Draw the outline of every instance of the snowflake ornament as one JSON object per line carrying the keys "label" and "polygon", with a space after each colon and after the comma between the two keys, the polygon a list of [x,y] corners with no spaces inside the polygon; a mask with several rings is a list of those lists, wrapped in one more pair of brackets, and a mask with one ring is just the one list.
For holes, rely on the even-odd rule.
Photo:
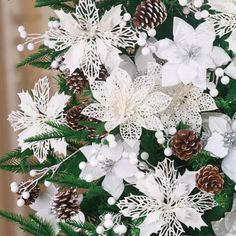
{"label": "snowflake ornament", "polygon": [[137,158],[139,151],[139,143],[137,142],[132,148],[124,142],[118,140],[115,147],[109,147],[108,145],[100,144],[96,144],[85,146],[80,149],[88,161],[85,166],[82,170],[80,177],[88,181],[91,181],[99,179],[105,176],[103,180],[102,185],[103,189],[112,195],[116,200],[120,197],[124,190],[124,180],[128,182],[132,181],[138,171],[137,164]]}
{"label": "snowflake ornament", "polygon": [[184,231],[181,223],[187,225],[185,226],[199,229],[203,226],[207,226],[201,217],[204,212],[211,209],[216,206],[213,198],[211,195],[201,192],[191,195],[191,193],[195,187],[195,172],[186,171],[181,177],[174,167],[174,162],[166,158],[163,162],[159,162],[154,171],[147,173],[143,179],[138,180],[135,187],[145,195],[131,195],[120,201],[117,205],[120,209],[120,211],[125,217],[130,217],[134,220],[145,216],[144,222],[138,226],[140,230],[140,235],[145,236],[149,236],[153,233],[159,233],[159,236],[180,236]]}
{"label": "snowflake ornament", "polygon": [[157,56],[168,61],[162,68],[162,86],[173,86],[182,82],[186,85],[191,83],[197,87],[202,89],[206,89],[206,81],[207,69],[214,69],[229,62],[230,58],[222,48],[213,46],[213,43],[216,37],[214,32],[208,23],[202,23],[195,29],[183,20],[179,18],[175,17],[174,20],[173,32],[174,36],[174,41],[167,39],[160,40],[158,45]]}
{"label": "snowflake ornament", "polygon": [[224,158],[221,167],[225,174],[229,177],[236,183],[236,122],[235,117],[231,120],[227,115],[220,113],[205,113],[202,115],[203,119],[203,125],[204,129],[208,135],[207,143],[204,149],[210,152],[215,156],[219,158]]}
{"label": "snowflake ornament", "polygon": [[67,102],[71,98],[63,93],[60,94],[56,93],[53,97],[49,98],[49,82],[47,76],[38,81],[32,91],[32,95],[28,92],[22,92],[18,94],[21,101],[20,110],[14,111],[10,114],[8,119],[15,131],[23,130],[18,136],[19,145],[23,151],[29,148],[29,149],[33,150],[34,155],[38,159],[40,163],[44,162],[47,158],[50,147],[54,149],[54,151],[64,155],[66,155],[67,144],[64,139],[53,139],[34,142],[25,142],[26,139],[34,136],[53,131],[53,128],[45,123],[49,121],[55,122],[61,124],[65,123],[63,111]]}
{"label": "snowflake ornament", "polygon": [[161,112],[167,108],[171,101],[171,97],[161,92],[152,92],[154,85],[154,81],[152,77],[146,76],[142,76],[136,77],[133,81],[127,72],[117,67],[111,74],[106,82],[98,82],[96,81],[92,84],[91,89],[94,97],[99,103],[93,103],[86,107],[82,112],[82,114],[105,122],[105,128],[109,132],[118,126],[120,126],[120,134],[125,141],[132,146],[141,136],[142,132],[142,127],[148,130],[163,130],[163,126],[157,114]]}
{"label": "snowflake ornament", "polygon": [[47,31],[43,37],[44,43],[47,46],[57,51],[62,51],[68,49],[63,56],[65,68],[70,70],[72,74],[77,68],[82,70],[87,77],[92,81],[99,76],[99,72],[103,63],[108,69],[114,66],[122,60],[118,54],[122,52],[118,48],[134,47],[136,43],[136,32],[126,25],[125,19],[121,16],[122,10],[122,6],[118,5],[105,12],[101,19],[99,19],[98,10],[93,0],[80,0],[74,13],[66,13],[62,10],[55,12],[60,21],[51,22],[49,31]]}

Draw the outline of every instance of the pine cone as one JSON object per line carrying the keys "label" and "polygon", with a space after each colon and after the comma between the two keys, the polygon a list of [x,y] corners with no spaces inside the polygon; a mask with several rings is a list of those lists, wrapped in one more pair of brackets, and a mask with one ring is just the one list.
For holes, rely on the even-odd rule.
{"label": "pine cone", "polygon": [[211,165],[206,165],[208,166],[203,167],[198,171],[200,172],[196,174],[196,184],[197,188],[206,192],[209,193],[215,194],[221,192],[223,188],[224,183],[223,174],[221,173],[220,172],[218,167]]}
{"label": "pine cone", "polygon": [[134,26],[138,28],[139,29],[146,29],[146,30],[154,28],[161,24],[166,20],[167,16],[166,8],[164,4],[161,0],[143,0],[140,5],[137,6],[133,21]]}
{"label": "pine cone", "polygon": [[202,147],[200,138],[198,136],[194,131],[190,130],[181,130],[177,132],[172,139],[171,144],[172,149],[174,154],[182,160],[187,160],[193,155],[198,153],[201,148]]}
{"label": "pine cone", "polygon": [[[32,184],[33,180],[26,180],[28,181],[23,181],[23,182],[19,184],[18,189],[17,195],[19,195],[18,199],[23,198],[25,202],[25,205],[28,206],[35,202],[35,201],[39,196],[40,190],[39,185],[36,185],[36,186]],[[29,193],[29,198],[25,199],[22,195],[24,193],[27,192]]]}
{"label": "pine cone", "polygon": [[79,194],[77,193],[77,189],[73,188],[65,188],[61,187],[57,189],[57,194],[54,196],[52,206],[52,210],[59,220],[69,220],[74,216],[79,213],[80,209]]}

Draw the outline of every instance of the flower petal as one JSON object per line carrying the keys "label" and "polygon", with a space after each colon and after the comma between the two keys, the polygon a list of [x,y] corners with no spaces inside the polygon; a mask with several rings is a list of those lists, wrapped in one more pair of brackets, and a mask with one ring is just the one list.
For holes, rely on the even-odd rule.
{"label": "flower petal", "polygon": [[162,86],[165,87],[174,86],[180,83],[181,81],[177,74],[178,68],[179,68],[179,64],[166,63],[162,68]]}
{"label": "flower petal", "polygon": [[87,107],[83,109],[82,114],[90,118],[92,118],[103,121],[106,108],[106,107],[103,106],[99,103],[93,103],[87,106]]}
{"label": "flower petal", "polygon": [[231,59],[227,53],[226,54],[225,50],[219,47],[213,47],[213,49],[210,56],[211,56],[215,64],[215,67],[218,67],[226,64],[231,61]]}
{"label": "flower petal", "polygon": [[231,149],[229,152],[228,156],[225,158],[224,159],[221,166],[224,173],[232,180],[236,183],[236,151],[235,149]]}

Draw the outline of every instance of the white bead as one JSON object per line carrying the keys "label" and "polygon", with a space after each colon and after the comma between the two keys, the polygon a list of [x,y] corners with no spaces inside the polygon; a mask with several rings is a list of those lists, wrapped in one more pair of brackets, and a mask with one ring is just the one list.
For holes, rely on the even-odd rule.
{"label": "white bead", "polygon": [[93,179],[92,175],[89,174],[85,176],[85,181],[88,182],[92,182],[93,180]]}
{"label": "white bead", "polygon": [[124,151],[122,154],[123,159],[124,158],[128,158],[129,157],[129,153]]}
{"label": "white bead", "polygon": [[115,141],[111,141],[113,142],[109,142],[109,147],[111,148],[115,148],[117,146],[117,142]]}
{"label": "white bead", "polygon": [[22,196],[24,199],[29,199],[30,195],[30,193],[28,192],[24,192],[23,191]]}
{"label": "white bead", "polygon": [[148,160],[149,156],[150,155],[146,152],[142,152],[141,155],[141,159],[144,160]]}
{"label": "white bead", "polygon": [[151,30],[147,30],[149,31],[147,32],[150,37],[155,37],[156,33],[156,30],[154,29],[149,29]]}
{"label": "white bead", "polygon": [[114,224],[112,220],[110,219],[106,220],[105,219],[104,226],[105,228],[110,229],[114,226]]}
{"label": "white bead", "polygon": [[211,90],[210,91],[210,95],[213,97],[217,97],[219,93],[217,89],[213,89]]}
{"label": "white bead", "polygon": [[105,230],[104,227],[100,226],[99,225],[96,229],[96,233],[101,234],[103,234]]}
{"label": "white bead", "polygon": [[217,88],[216,87],[215,83],[211,82],[210,82],[207,84],[207,88],[210,90]]}
{"label": "white bead", "polygon": [[167,147],[164,151],[165,156],[169,157],[173,154],[172,149],[168,147],[168,149]]}
{"label": "white bead", "polygon": [[104,216],[104,220],[111,220],[112,218],[112,214],[108,213]]}
{"label": "white bead", "polygon": [[126,13],[123,15],[123,19],[127,22],[131,20],[131,15],[128,13]]}
{"label": "white bead", "polygon": [[10,185],[11,189],[13,187],[18,187],[18,184],[16,182],[12,182]]}
{"label": "white bead", "polygon": [[159,131],[155,133],[155,137],[158,139],[160,139],[164,137],[164,135],[162,131]]}
{"label": "white bead", "polygon": [[227,76],[223,76],[221,79],[221,83],[225,85],[229,84],[230,80],[231,79]]}
{"label": "white bead", "polygon": [[135,177],[138,179],[142,179],[146,176],[145,175],[143,172],[139,171],[135,174]]}
{"label": "white bead", "polygon": [[201,12],[197,11],[194,15],[195,19],[199,20],[202,19]]}
{"label": "white bead", "polygon": [[115,136],[113,134],[109,134],[109,136],[108,134],[106,138],[108,142],[116,141],[115,140]]}
{"label": "white bead", "polygon": [[116,201],[117,200],[113,197],[109,197],[108,200],[108,204],[112,206],[113,205],[115,205]]}
{"label": "white bead", "polygon": [[18,45],[17,46],[17,51],[22,52],[24,51],[24,45],[20,44]]}
{"label": "white bead", "polygon": [[50,182],[46,180],[45,179],[44,184],[46,187],[50,187],[51,186],[51,182]]}
{"label": "white bead", "polygon": [[221,68],[217,68],[215,71],[215,75],[218,77],[222,77],[224,74],[224,70]]}
{"label": "white bead", "polygon": [[35,49],[33,48],[35,48],[33,43],[29,43],[27,46],[28,50],[30,50],[31,51]]}
{"label": "white bead", "polygon": [[54,21],[53,20],[52,25],[54,28],[58,28],[59,26],[59,22],[58,21]]}
{"label": "white bead", "polygon": [[23,25],[22,25],[18,27],[18,32],[21,33],[25,31],[25,29]]}
{"label": "white bead", "polygon": [[164,144],[165,142],[165,138],[158,138],[157,141],[159,144]]}
{"label": "white bead", "polygon": [[201,17],[203,18],[207,18],[209,16],[209,12],[207,10],[203,10],[201,13]]}
{"label": "white bead", "polygon": [[182,6],[186,6],[188,3],[188,1],[186,0],[179,0],[179,4]]}
{"label": "white bead", "polygon": [[171,127],[168,131],[170,135],[174,135],[177,131],[175,127]]}
{"label": "white bead", "polygon": [[148,39],[146,38],[148,37],[146,32],[142,32],[139,34],[140,38]]}
{"label": "white bead", "polygon": [[142,54],[145,56],[149,55],[151,52],[150,48],[149,47],[146,47],[142,48]]}
{"label": "white bead", "polygon": [[183,10],[182,10],[185,15],[189,15],[191,12],[190,8],[188,7],[184,7]]}
{"label": "white bead", "polygon": [[18,199],[17,202],[17,206],[19,207],[23,207],[25,205],[25,201],[22,199]]}
{"label": "white bead", "polygon": [[146,43],[146,39],[142,38],[140,38],[137,40],[137,44],[142,47],[146,45],[147,41]]}
{"label": "white bead", "polygon": [[126,233],[127,231],[127,227],[124,225],[119,225],[119,232],[121,235]]}
{"label": "white bead", "polygon": [[27,37],[27,32],[23,31],[20,33],[20,37],[24,39]]}
{"label": "white bead", "polygon": [[35,177],[37,173],[35,170],[31,170],[29,173],[29,174],[31,177]]}
{"label": "white bead", "polygon": [[58,61],[54,60],[51,64],[51,68],[53,69],[57,69],[59,66],[59,65]]}
{"label": "white bead", "polygon": [[18,192],[19,188],[17,184],[16,186],[11,186],[11,192],[15,193]]}
{"label": "white bead", "polygon": [[202,0],[195,0],[194,3],[193,3],[195,7],[200,8],[202,6],[203,2]]}
{"label": "white bead", "polygon": [[85,169],[87,164],[85,162],[81,162],[79,165],[79,169],[82,170],[84,170]]}

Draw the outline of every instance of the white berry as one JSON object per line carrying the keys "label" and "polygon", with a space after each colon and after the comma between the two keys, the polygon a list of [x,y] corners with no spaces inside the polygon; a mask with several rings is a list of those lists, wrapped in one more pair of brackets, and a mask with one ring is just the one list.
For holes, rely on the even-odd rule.
{"label": "white berry", "polygon": [[59,66],[59,65],[58,61],[54,60],[51,64],[51,68],[53,69],[57,69]]}
{"label": "white berry", "polygon": [[202,12],[198,11],[194,14],[195,19],[199,20],[202,19],[201,13]]}
{"label": "white berry", "polygon": [[149,29],[151,30],[147,30],[149,31],[147,32],[150,37],[155,37],[156,33],[156,30],[154,29]]}
{"label": "white berry", "polygon": [[29,43],[27,46],[28,50],[32,51],[32,49],[33,51],[35,47],[33,43]]}
{"label": "white berry", "polygon": [[23,31],[20,33],[20,37],[24,39],[27,37],[27,32]]}
{"label": "white berry", "polygon": [[25,31],[25,29],[23,25],[22,25],[18,27],[18,32],[21,33]]}
{"label": "white berry", "polygon": [[110,229],[114,226],[114,224],[112,220],[110,219],[106,220],[105,219],[104,226],[105,228]]}
{"label": "white berry", "polygon": [[215,71],[215,75],[218,77],[222,77],[224,74],[224,70],[221,68],[217,68]]}
{"label": "white berry", "polygon": [[165,138],[158,138],[157,141],[159,144],[164,144],[165,142]]}
{"label": "white berry", "polygon": [[18,192],[19,188],[17,183],[15,182],[14,182],[10,184],[11,192],[15,193]]}
{"label": "white berry", "polygon": [[87,164],[85,162],[81,162],[79,165],[79,169],[82,170],[84,170],[85,169]]}
{"label": "white berry", "polygon": [[104,227],[100,226],[99,225],[96,229],[96,233],[101,234],[103,234],[105,230]]}
{"label": "white berry", "polygon": [[109,134],[109,136],[108,134],[106,138],[108,142],[116,141],[115,140],[115,136],[113,134]]}
{"label": "white berry", "polygon": [[35,177],[37,173],[35,170],[31,170],[29,173],[29,174],[31,177]]}
{"label": "white berry", "polygon": [[220,92],[216,89],[212,89],[211,91],[210,89],[210,95],[213,97],[217,97],[219,93]]}
{"label": "white berry", "polygon": [[23,192],[22,195],[22,197],[25,199],[29,199],[30,195],[30,193],[26,191],[27,192]]}
{"label": "white berry", "polygon": [[143,46],[147,45],[145,44],[147,43],[145,38],[140,38],[137,40],[137,44],[142,47]]}
{"label": "white berry", "polygon": [[195,0],[194,2],[194,6],[198,8],[200,8],[202,6],[203,2],[202,0]]}
{"label": "white berry", "polygon": [[188,3],[188,1],[186,0],[179,0],[179,4],[182,6],[186,6]]}
{"label": "white berry", "polygon": [[168,132],[169,132],[170,135],[174,135],[177,131],[175,127],[171,127]]}
{"label": "white berry", "polygon": [[131,15],[128,13],[126,13],[123,15],[123,19],[127,22],[131,20]]}
{"label": "white berry", "polygon": [[112,218],[112,214],[108,213],[104,216],[104,220],[111,220]]}
{"label": "white berry", "polygon": [[184,7],[183,10],[182,10],[185,15],[189,15],[191,12],[190,8],[188,7]]}
{"label": "white berry", "polygon": [[17,46],[17,51],[22,52],[24,51],[24,45],[20,44],[18,45]]}
{"label": "white berry", "polygon": [[168,149],[167,147],[164,151],[165,156],[169,157],[173,154],[172,149],[168,147]]}
{"label": "white berry", "polygon": [[164,137],[164,135],[162,131],[159,131],[155,133],[155,137],[158,139],[160,139]]}
{"label": "white berry", "polygon": [[141,155],[141,159],[143,160],[147,160],[149,158],[149,154],[146,152],[142,152]]}
{"label": "white berry", "polygon": [[127,231],[127,227],[124,225],[119,225],[119,231],[120,235],[122,235],[126,233]]}
{"label": "white berry", "polygon": [[207,10],[203,10],[201,13],[201,17],[205,19],[206,18],[209,16],[209,12]]}
{"label": "white berry", "polygon": [[115,205],[116,201],[117,200],[113,197],[109,197],[111,198],[108,198],[108,204],[111,205]]}
{"label": "white berry", "polygon": [[230,80],[231,79],[227,76],[223,76],[221,79],[221,83],[225,85],[229,84]]}
{"label": "white berry", "polygon": [[17,202],[17,206],[19,207],[23,207],[25,205],[25,201],[21,198],[22,199],[18,199]]}

